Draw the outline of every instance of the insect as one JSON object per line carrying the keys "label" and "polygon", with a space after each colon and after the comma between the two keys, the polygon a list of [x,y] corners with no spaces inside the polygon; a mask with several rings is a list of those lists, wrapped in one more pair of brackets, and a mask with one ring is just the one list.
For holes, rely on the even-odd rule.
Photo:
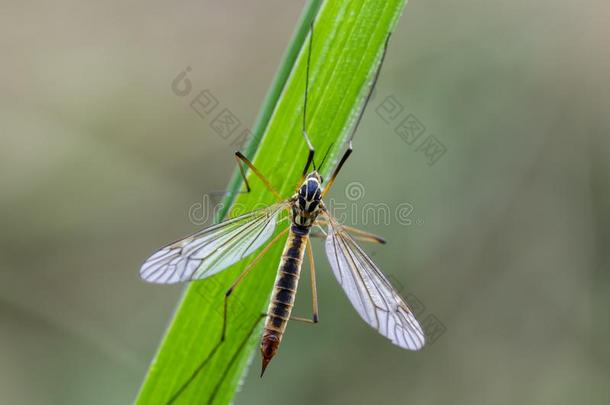
{"label": "insect", "polygon": [[[328,181],[324,183],[319,171],[324,162],[317,168],[314,161],[314,149],[306,130],[306,112],[313,29],[312,24],[307,60],[302,132],[309,149],[307,160],[298,188],[290,198],[284,200],[265,176],[240,151],[235,154],[247,191],[251,190],[242,164],[245,164],[279,200],[274,205],[230,219],[205,229],[164,247],[147,259],[140,271],[141,277],[148,282],[168,284],[204,279],[216,274],[264,247],[246,267],[225,294],[222,341],[225,337],[227,321],[227,304],[232,292],[274,244],[287,235],[268,309],[260,346],[262,361],[261,377],[278,349],[290,318],[314,323],[319,322],[314,263],[310,240],[314,236],[326,237],[325,250],[333,272],[358,314],[371,326],[397,346],[415,351],[423,347],[425,340],[423,331],[409,307],[366,253],[356,244],[356,240],[385,243],[380,237],[339,223],[328,210],[323,200],[352,151],[352,141],[378,78],[387,51],[388,35],[366,97],[351,131],[348,147]],[[301,269],[307,251],[311,274],[313,316],[310,320],[291,316]],[[287,211],[290,225],[273,237],[276,226],[283,221],[277,218]]]}

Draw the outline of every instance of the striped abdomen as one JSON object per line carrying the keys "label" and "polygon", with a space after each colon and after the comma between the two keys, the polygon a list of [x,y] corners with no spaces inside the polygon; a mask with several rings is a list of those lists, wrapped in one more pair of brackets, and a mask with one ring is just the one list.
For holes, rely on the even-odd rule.
{"label": "striped abdomen", "polygon": [[261,351],[263,362],[263,372],[279,346],[293,307],[301,268],[307,243],[307,237],[310,228],[296,225],[292,225],[284,249],[275,282],[274,289],[269,306],[261,344]]}

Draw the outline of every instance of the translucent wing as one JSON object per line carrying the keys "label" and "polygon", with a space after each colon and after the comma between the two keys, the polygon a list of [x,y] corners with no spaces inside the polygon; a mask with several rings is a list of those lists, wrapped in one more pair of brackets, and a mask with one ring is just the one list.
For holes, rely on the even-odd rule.
{"label": "translucent wing", "polygon": [[167,284],[206,278],[221,271],[257,250],[273,233],[276,225],[278,213],[287,207],[287,203],[282,202],[263,209],[254,211],[235,218],[224,221],[164,247],[147,259],[140,270],[141,278],[149,282]]}
{"label": "translucent wing", "polygon": [[343,288],[352,304],[363,319],[380,333],[392,341],[392,343],[405,349],[418,350],[423,347],[425,340],[424,334],[417,320],[404,301],[374,263],[346,232],[332,218],[329,222],[328,234],[325,244],[327,255],[336,278]]}

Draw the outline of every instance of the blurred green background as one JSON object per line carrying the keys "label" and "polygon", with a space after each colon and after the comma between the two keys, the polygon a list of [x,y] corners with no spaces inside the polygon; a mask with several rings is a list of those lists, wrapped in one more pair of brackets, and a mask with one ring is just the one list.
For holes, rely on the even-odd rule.
{"label": "blurred green background", "polygon": [[[394,35],[378,88],[355,141],[355,152],[331,194],[338,201],[362,207],[365,203],[412,204],[411,223],[367,224],[366,228],[388,238],[388,246],[366,246],[382,269],[419,308],[420,320],[433,319],[441,332],[423,352],[411,353],[394,347],[359,319],[332,276],[320,243],[316,243],[321,323],[315,326],[291,323],[279,354],[262,381],[254,368],[236,399],[238,404],[274,404],[288,397],[293,404],[539,404],[608,403],[610,396],[609,306],[610,302],[610,179],[609,6],[603,2],[533,1],[491,2],[468,0],[459,2],[411,1]],[[171,87],[172,80],[188,65],[194,90],[207,89],[241,121],[240,131],[251,126],[303,6],[303,1],[91,2],[62,0],[58,2],[5,2],[0,8],[1,77],[0,88],[0,404],[121,404],[133,401],[183,287],[149,285],[138,280],[139,265],[156,247],[198,229],[187,213],[210,192],[223,190],[234,168],[232,139],[223,139]],[[394,130],[410,113],[426,128],[420,140],[433,135],[447,150],[433,166],[416,144],[408,145]],[[310,313],[307,282],[302,284],[296,315]],[[354,181],[363,193],[357,200],[345,192]],[[397,107],[388,119],[387,102]]]}

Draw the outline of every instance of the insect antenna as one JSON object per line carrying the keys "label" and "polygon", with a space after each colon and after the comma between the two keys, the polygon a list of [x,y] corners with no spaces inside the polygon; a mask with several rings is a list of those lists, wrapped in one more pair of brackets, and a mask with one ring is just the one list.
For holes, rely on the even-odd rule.
{"label": "insect antenna", "polygon": [[351,133],[348,139],[348,148],[344,153],[328,182],[322,194],[323,197],[330,189],[340,170],[353,151],[352,141],[357,130],[366,108],[371,98],[379,76],[386,55],[391,33],[389,33],[386,38],[382,51],[379,64],[374,74],[373,79],[369,87],[368,92],[358,114],[356,121],[351,130]]}
{"label": "insect antenna", "polygon": [[318,171],[321,171],[324,164],[329,153],[331,149],[334,144],[334,142],[330,144],[327,150],[324,155],[319,167],[318,166]]}
{"label": "insect antenna", "polygon": [[[311,55],[312,51],[313,35],[313,31],[314,21],[312,21],[310,25],[310,36],[307,59],[306,70],[306,75],[304,97],[303,113],[302,128],[302,133],[309,149],[309,153],[305,167],[303,171],[303,177],[307,174],[309,167],[313,161],[315,151],[310,139],[307,133],[306,126],[307,128],[307,101],[309,90],[309,78]],[[315,168],[315,162],[314,164],[314,170]]]}

